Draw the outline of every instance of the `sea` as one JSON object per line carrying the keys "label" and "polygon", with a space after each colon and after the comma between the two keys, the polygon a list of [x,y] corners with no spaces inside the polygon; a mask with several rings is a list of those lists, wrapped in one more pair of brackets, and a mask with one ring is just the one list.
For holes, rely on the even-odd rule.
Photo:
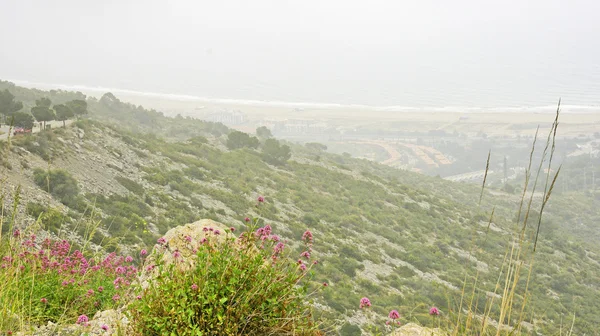
{"label": "sea", "polygon": [[[193,86],[163,88],[159,90],[147,90],[137,89],[130,85],[126,87],[118,87],[72,83],[53,83],[33,81],[18,79],[6,79],[23,87],[46,89],[56,89],[78,91],[97,96],[110,92],[116,95],[136,96],[178,101],[191,101],[222,104],[281,107],[307,109],[355,109],[398,112],[450,112],[473,113],[556,113],[557,104],[561,99],[561,112],[582,114],[593,113],[600,113],[600,84],[578,89],[560,89],[554,88],[545,93],[534,98],[520,95],[511,96],[509,87],[503,92],[498,92],[498,96],[506,98],[505,104],[501,99],[492,99],[485,102],[475,99],[472,104],[465,104],[465,91],[455,87],[449,86],[447,92],[422,92],[421,97],[403,98],[400,94],[395,99],[404,104],[393,104],[394,97],[387,97],[378,100],[392,103],[388,105],[377,104],[371,99],[372,95],[365,95],[362,100],[353,95],[350,99],[343,98],[339,95],[332,95],[331,100],[321,94],[316,96],[323,97],[321,101],[297,100],[283,100],[277,99],[277,93],[283,91],[280,87],[269,90],[268,86],[257,84],[258,89],[230,90],[239,93],[229,96],[215,92],[211,95],[200,94],[194,94]],[[473,96],[481,96],[482,92],[472,91]],[[253,99],[254,96],[269,99]],[[284,92],[283,97],[290,98]],[[199,89],[204,94],[206,90]]]}

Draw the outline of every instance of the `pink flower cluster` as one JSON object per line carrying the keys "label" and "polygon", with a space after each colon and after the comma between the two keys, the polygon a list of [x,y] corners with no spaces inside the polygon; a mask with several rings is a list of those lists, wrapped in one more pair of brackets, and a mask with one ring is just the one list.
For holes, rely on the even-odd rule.
{"label": "pink flower cluster", "polygon": [[363,308],[367,308],[371,306],[371,302],[370,301],[367,297],[362,297],[364,298],[361,298],[359,307],[362,309]]}
{"label": "pink flower cluster", "polygon": [[[261,241],[260,249],[264,249],[266,243],[268,242],[277,243],[280,241],[280,237],[277,235],[272,234],[272,227],[269,225],[265,225],[265,226],[260,228],[256,230],[254,234],[256,238],[257,239]],[[274,254],[278,254],[282,251],[280,251]]]}
{"label": "pink flower cluster", "polygon": [[87,325],[87,322],[89,322],[89,318],[85,315],[80,315],[75,323],[83,325]]}
{"label": "pink flower cluster", "polygon": [[313,240],[313,235],[310,230],[306,230],[303,235],[302,238],[307,244],[312,244]]}
{"label": "pink flower cluster", "polygon": [[[101,283],[105,285],[113,281],[115,291],[120,291],[129,286],[138,273],[137,268],[133,264],[134,258],[130,256],[125,257],[112,253],[101,259],[87,259],[80,250],[72,250],[71,244],[65,240],[52,240],[48,239],[38,242],[35,234],[25,238],[20,232],[17,236],[21,243],[12,247],[14,257],[4,256],[0,262],[2,268],[19,268],[25,272],[35,272],[40,279],[56,279],[62,286],[64,290],[59,290],[55,293],[39,293],[40,297],[35,299],[40,305],[49,306],[57,304],[56,299],[60,297],[61,293],[65,290],[69,290],[70,295],[76,293],[77,297],[74,302],[83,305],[93,305],[97,307],[101,305],[100,298],[97,294],[104,290],[104,286],[97,286]],[[79,324],[87,324],[87,316],[81,315],[78,319]]]}
{"label": "pink flower cluster", "polygon": [[[301,253],[300,256],[301,258],[310,259],[311,257],[313,239],[313,235],[311,231],[307,229],[303,234],[302,236],[302,240],[303,240],[306,247],[306,250]],[[307,267],[306,266],[302,261],[303,260],[299,260],[300,266],[301,271],[306,271]],[[319,262],[317,260],[313,260],[313,265],[315,265]]]}

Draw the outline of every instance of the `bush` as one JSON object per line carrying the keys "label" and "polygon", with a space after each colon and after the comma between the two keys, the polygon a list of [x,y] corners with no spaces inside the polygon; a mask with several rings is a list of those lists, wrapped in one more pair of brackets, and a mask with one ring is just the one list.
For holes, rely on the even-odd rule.
{"label": "bush", "polygon": [[44,212],[48,209],[45,205],[35,202],[28,202],[26,206],[26,213],[31,216],[37,218]]}
{"label": "bush", "polygon": [[0,306],[8,309],[0,309],[0,330],[8,330],[19,327],[19,321],[8,322],[11,311],[18,311],[17,320],[23,318],[23,322],[46,325],[48,321],[70,324],[75,323],[80,315],[92,316],[98,311],[116,307],[125,295],[129,284],[138,272],[129,259],[112,254],[103,259],[89,259],[64,240],[45,240],[39,245],[35,245],[36,236],[24,236],[15,230],[14,237],[3,238],[0,244],[0,258],[2,262],[3,271],[0,275]]}
{"label": "bush", "polygon": [[133,328],[138,335],[150,335],[319,335],[311,318],[310,307],[305,301],[308,288],[309,270],[313,264],[298,263],[282,255],[283,245],[267,226],[249,234],[243,234],[239,240],[231,236],[219,241],[213,236],[203,243],[190,242],[198,246],[195,267],[183,272],[172,263],[168,265],[159,260],[156,266],[159,272],[152,287],[138,290],[141,298],[129,306]]}
{"label": "bush", "polygon": [[360,336],[363,334],[362,333],[361,329],[357,326],[353,324],[345,323],[340,330],[340,335],[349,336]]}
{"label": "bush", "polygon": [[229,133],[227,142],[226,144],[228,148],[232,150],[246,147],[253,148],[257,148],[259,144],[257,137],[252,137],[245,133],[238,131],[234,131]]}
{"label": "bush", "polygon": [[284,163],[291,158],[291,150],[289,146],[285,145],[281,145],[278,140],[272,139],[267,139],[263,146],[263,157],[265,161],[271,164],[280,165],[286,164]]}
{"label": "bush", "polygon": [[128,178],[120,176],[115,177],[115,178],[120,184],[131,192],[139,196],[143,196],[144,192],[144,187],[136,182]]}
{"label": "bush", "polygon": [[50,170],[46,171],[38,168],[34,170],[34,181],[39,187],[47,191],[67,206],[76,205],[78,201],[79,188],[77,182],[67,171],[58,169],[54,170]]}

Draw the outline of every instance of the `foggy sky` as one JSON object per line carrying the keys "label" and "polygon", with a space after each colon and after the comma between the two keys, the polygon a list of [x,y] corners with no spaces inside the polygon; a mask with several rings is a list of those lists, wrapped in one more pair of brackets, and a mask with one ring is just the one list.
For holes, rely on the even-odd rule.
{"label": "foggy sky", "polygon": [[0,79],[110,87],[146,91],[197,95],[203,97],[385,105],[492,106],[553,104],[560,95],[565,102],[575,105],[600,105],[600,2],[563,0],[503,1],[468,0],[440,1],[256,0],[167,1],[145,0],[0,0]]}

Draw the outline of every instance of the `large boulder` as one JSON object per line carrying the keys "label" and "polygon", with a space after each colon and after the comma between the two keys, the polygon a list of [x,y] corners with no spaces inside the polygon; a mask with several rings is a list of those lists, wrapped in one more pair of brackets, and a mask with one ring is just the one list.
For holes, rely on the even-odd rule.
{"label": "large boulder", "polygon": [[214,246],[226,242],[227,240],[235,237],[232,233],[230,228],[221,223],[208,219],[203,219],[196,222],[173,228],[164,235],[155,246],[153,250],[144,262],[141,279],[142,283],[147,283],[149,278],[153,278],[157,275],[155,266],[160,258],[166,267],[174,263],[177,268],[184,271],[192,269],[195,265],[196,254],[199,246],[208,242]]}
{"label": "large boulder", "polygon": [[422,327],[414,323],[409,323],[397,329],[388,336],[448,336],[448,333],[444,332],[438,328],[432,328]]}

